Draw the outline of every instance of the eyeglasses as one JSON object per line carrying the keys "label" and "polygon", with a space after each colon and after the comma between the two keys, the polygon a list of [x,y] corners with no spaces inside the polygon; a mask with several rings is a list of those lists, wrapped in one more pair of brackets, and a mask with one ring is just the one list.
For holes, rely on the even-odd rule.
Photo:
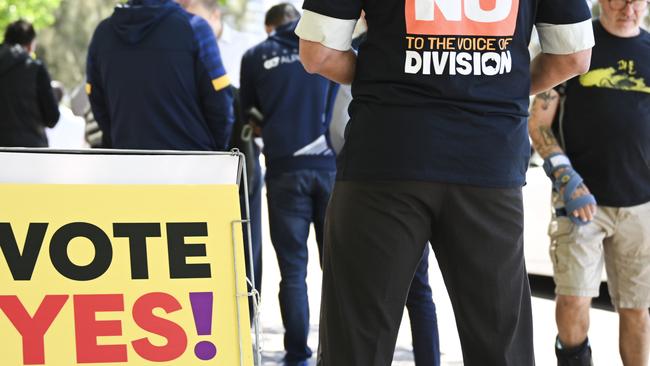
{"label": "eyeglasses", "polygon": [[615,10],[622,10],[628,5],[626,4],[631,4],[632,8],[635,10],[641,10],[645,9],[650,1],[650,0],[609,0],[609,4],[612,9]]}

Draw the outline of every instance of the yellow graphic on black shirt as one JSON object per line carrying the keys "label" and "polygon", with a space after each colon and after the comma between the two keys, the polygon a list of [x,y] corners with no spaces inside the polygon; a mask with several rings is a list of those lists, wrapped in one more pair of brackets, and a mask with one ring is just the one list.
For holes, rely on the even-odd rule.
{"label": "yellow graphic on black shirt", "polygon": [[592,87],[616,89],[626,91],[632,91],[650,93],[650,86],[646,85],[644,78],[633,76],[638,74],[635,69],[635,62],[632,60],[620,60],[616,68],[612,67],[592,70],[579,77],[580,84],[584,87]]}

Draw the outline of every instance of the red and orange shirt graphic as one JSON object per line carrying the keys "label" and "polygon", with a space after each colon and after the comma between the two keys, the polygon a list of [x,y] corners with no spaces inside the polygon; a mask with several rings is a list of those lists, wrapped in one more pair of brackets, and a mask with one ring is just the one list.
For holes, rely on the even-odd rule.
{"label": "red and orange shirt graphic", "polygon": [[512,72],[512,54],[509,49],[514,35],[519,7],[519,0],[492,0],[492,5],[484,6],[490,1],[470,0],[461,1],[429,0],[405,0],[405,15],[407,36],[405,37],[406,47],[404,72],[409,74],[440,75],[484,75],[491,76]]}

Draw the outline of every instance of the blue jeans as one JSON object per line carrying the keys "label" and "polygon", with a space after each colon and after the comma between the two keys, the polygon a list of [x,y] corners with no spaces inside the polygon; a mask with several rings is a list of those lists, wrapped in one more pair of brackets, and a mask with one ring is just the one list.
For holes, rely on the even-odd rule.
{"label": "blue jeans", "polygon": [[326,209],[335,179],[335,171],[300,170],[276,175],[267,175],[266,179],[271,241],[275,249],[281,276],[279,299],[282,319],[285,330],[284,343],[286,354],[284,361],[286,365],[296,365],[312,356],[312,352],[307,343],[309,328],[309,310],[306,280],[308,256],[307,241],[311,222],[314,226],[320,259],[322,258],[323,230]]}
{"label": "blue jeans", "polygon": [[413,345],[413,351],[416,366],[440,366],[440,356],[439,337],[435,304],[432,299],[432,292],[428,278],[428,265],[429,245],[426,245],[423,256],[420,261],[413,279],[408,293],[406,306],[410,320]]}

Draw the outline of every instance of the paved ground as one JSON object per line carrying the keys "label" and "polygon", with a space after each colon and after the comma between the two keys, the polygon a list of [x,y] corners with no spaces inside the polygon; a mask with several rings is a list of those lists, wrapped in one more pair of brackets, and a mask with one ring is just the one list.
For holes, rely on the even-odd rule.
{"label": "paved ground", "polygon": [[[283,354],[282,336],[283,332],[277,297],[279,278],[279,273],[274,251],[270,244],[266,217],[264,223],[264,257],[263,298],[261,306],[263,365],[268,366],[280,365]],[[435,302],[437,306],[441,341],[443,366],[452,366],[463,365],[461,351],[450,302],[434,258],[430,256],[430,274]],[[618,356],[617,318],[614,313],[598,310],[592,310],[592,330],[590,336],[593,349],[595,366],[618,366],[622,364]],[[553,345],[556,329],[554,318],[554,303],[549,300],[533,298],[533,306],[535,333],[534,337],[537,366],[552,366],[556,364],[553,352]],[[311,311],[311,329],[309,343],[314,351],[317,347],[318,316],[321,274],[318,264],[316,244],[312,235],[309,242],[310,256],[308,283]],[[414,365],[411,351],[409,322],[405,317],[399,334],[393,366],[409,366]],[[527,254],[536,255],[541,258],[547,250],[544,236],[537,242],[528,243]],[[526,190],[527,200],[545,200],[548,194],[539,192],[540,184],[531,182]],[[546,225],[544,215],[539,216],[527,213],[526,225]],[[312,359],[311,366],[316,363]],[[266,215],[266,206],[263,213]]]}

